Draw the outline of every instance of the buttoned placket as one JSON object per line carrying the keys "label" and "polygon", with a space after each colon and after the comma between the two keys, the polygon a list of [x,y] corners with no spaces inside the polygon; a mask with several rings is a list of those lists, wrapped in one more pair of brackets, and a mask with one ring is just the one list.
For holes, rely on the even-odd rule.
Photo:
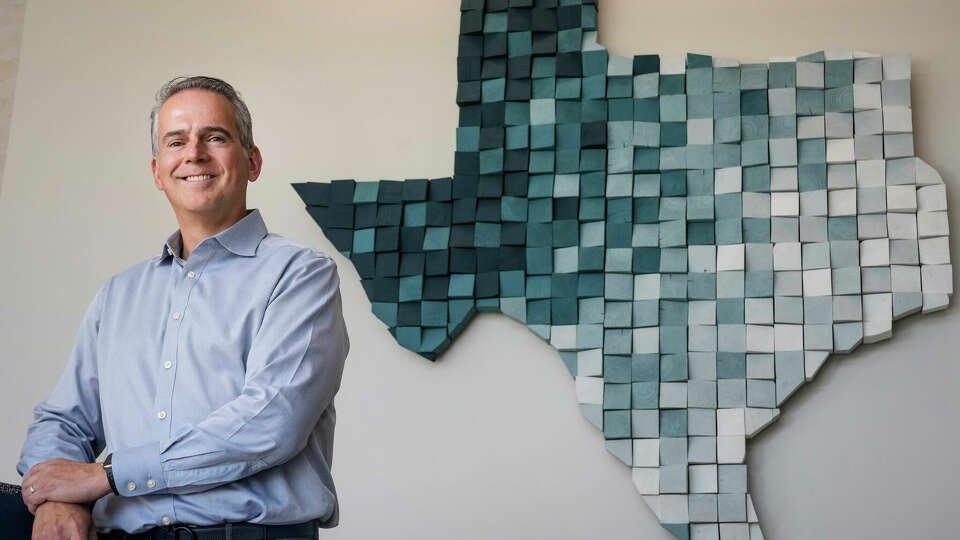
{"label": "buttoned placket", "polygon": [[[191,324],[189,308],[189,301],[192,290],[200,281],[204,268],[216,251],[211,245],[201,243],[185,262],[175,254],[171,261],[167,323],[165,327],[159,365],[154,368],[159,371],[154,404],[154,416],[146,420],[152,423],[153,440],[165,440],[172,436],[173,428],[173,395],[180,350],[179,344],[184,325]],[[159,501],[162,513],[158,518],[166,525],[175,519],[174,497],[170,495]],[[146,481],[148,488],[156,487],[156,479],[151,478]]]}

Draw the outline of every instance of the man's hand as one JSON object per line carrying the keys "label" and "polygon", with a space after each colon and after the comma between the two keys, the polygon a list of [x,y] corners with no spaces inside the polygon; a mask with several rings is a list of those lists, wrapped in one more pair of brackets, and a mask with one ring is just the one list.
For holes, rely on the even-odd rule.
{"label": "man's hand", "polygon": [[36,512],[32,534],[32,540],[97,540],[97,532],[94,526],[90,511],[84,505],[51,501],[40,505]]}
{"label": "man's hand", "polygon": [[84,503],[94,501],[111,492],[105,470],[101,463],[85,463],[59,458],[53,460],[37,464],[23,477],[22,488],[23,500],[31,513],[36,515],[38,507],[48,501],[71,503]]}

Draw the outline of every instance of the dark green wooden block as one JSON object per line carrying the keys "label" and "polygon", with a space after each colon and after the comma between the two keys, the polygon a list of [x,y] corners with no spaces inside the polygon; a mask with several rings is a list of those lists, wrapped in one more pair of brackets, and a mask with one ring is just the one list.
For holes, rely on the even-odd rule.
{"label": "dark green wooden block", "polygon": [[659,383],[656,379],[652,381],[634,382],[630,385],[631,390],[630,401],[630,408],[639,410],[648,409],[659,409]]}
{"label": "dark green wooden block", "polygon": [[631,409],[631,384],[608,383],[604,383],[603,407],[605,410],[618,409]]}
{"label": "dark green wooden block", "polygon": [[686,409],[678,409],[676,410],[660,410],[660,433],[661,437],[687,437],[687,413]]}
{"label": "dark green wooden block", "polygon": [[604,412],[603,429],[605,439],[622,439],[629,438],[631,433],[630,410],[608,410]]}

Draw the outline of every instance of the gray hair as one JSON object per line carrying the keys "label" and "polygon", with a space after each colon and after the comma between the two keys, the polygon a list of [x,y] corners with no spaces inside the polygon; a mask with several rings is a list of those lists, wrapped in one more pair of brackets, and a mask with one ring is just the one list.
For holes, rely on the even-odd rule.
{"label": "gray hair", "polygon": [[160,110],[164,103],[173,95],[188,89],[201,89],[211,91],[224,97],[232,104],[235,116],[235,122],[239,133],[240,141],[245,151],[249,151],[254,145],[252,130],[252,120],[249,110],[237,91],[228,83],[220,79],[206,76],[192,76],[190,77],[177,77],[164,84],[157,92],[154,105],[150,113],[152,153],[154,157],[158,157],[159,145],[157,119]]}

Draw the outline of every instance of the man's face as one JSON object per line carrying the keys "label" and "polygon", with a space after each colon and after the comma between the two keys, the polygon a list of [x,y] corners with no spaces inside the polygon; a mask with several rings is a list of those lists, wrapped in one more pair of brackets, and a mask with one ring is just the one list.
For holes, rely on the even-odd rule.
{"label": "man's face", "polygon": [[259,150],[254,146],[248,153],[243,149],[236,123],[232,104],[221,95],[203,89],[191,89],[176,93],[163,104],[157,116],[158,154],[151,162],[156,187],[165,193],[178,218],[199,219],[208,223],[218,224],[236,217],[241,218],[246,207],[246,183],[256,181],[261,169],[262,161]]}

